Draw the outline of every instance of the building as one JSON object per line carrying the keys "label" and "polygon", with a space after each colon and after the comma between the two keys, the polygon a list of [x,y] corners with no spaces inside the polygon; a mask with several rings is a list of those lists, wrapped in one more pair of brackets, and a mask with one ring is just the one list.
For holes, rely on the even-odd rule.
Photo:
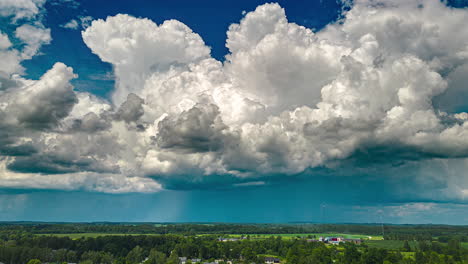
{"label": "building", "polygon": [[322,241],[325,243],[334,244],[336,245],[342,242],[344,242],[344,238],[340,237],[327,237]]}
{"label": "building", "polygon": [[275,257],[265,257],[265,264],[278,264],[280,263],[280,259]]}
{"label": "building", "polygon": [[340,237],[324,237],[326,238],[320,237],[318,240],[314,239],[307,239],[307,242],[321,242],[331,244],[347,243],[361,244],[363,240],[359,239],[351,239]]}
{"label": "building", "polygon": [[221,242],[226,242],[231,241],[231,242],[235,241],[244,240],[248,239],[248,237],[244,236],[240,237],[230,237],[226,238],[222,237],[218,237],[218,241]]}
{"label": "building", "polygon": [[186,257],[179,257],[179,264],[185,264],[189,262],[193,264],[200,263],[201,263],[202,260],[198,258],[190,259],[189,259]]}
{"label": "building", "polygon": [[227,242],[231,241],[231,242],[235,241],[239,241],[241,239],[237,238],[224,238],[220,237],[219,239],[218,237],[218,241],[223,242]]}

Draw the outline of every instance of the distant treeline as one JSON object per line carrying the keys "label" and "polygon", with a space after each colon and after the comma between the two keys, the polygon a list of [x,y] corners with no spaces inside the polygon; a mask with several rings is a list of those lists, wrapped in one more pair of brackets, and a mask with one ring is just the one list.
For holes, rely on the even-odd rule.
{"label": "distant treeline", "polygon": [[0,224],[0,233],[5,232],[23,232],[37,234],[98,233],[139,234],[182,234],[186,235],[203,234],[284,234],[307,233],[323,233],[327,232],[334,233],[364,234],[369,235],[382,235],[384,232],[386,239],[399,240],[429,240],[433,237],[445,237],[447,242],[449,237],[458,236],[461,241],[468,241],[468,226],[430,225],[393,225],[367,224],[222,224],[167,224],[145,223],[34,223],[4,222]]}

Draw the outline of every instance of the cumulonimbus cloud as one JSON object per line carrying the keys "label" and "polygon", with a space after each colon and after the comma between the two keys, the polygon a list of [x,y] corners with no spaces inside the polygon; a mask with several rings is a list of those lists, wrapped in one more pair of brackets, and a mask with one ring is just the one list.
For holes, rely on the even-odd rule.
{"label": "cumulonimbus cloud", "polygon": [[[116,85],[110,103],[88,94],[72,91],[69,81],[74,76],[65,65],[58,64],[39,81],[16,79],[19,83],[0,95],[0,116],[7,131],[23,131],[20,138],[8,133],[7,140],[0,141],[5,172],[47,179],[48,175],[85,173],[96,180],[117,177],[116,185],[108,184],[96,191],[157,191],[173,181],[199,185],[219,177],[228,185],[242,185],[250,182],[268,181],[269,177],[287,177],[321,167],[339,170],[366,155],[378,155],[377,149],[389,152],[396,150],[404,154],[393,156],[400,161],[424,165],[429,160],[457,162],[457,168],[465,168],[468,155],[468,124],[466,114],[447,108],[447,101],[466,91],[460,87],[464,77],[457,72],[468,66],[468,28],[460,27],[468,18],[468,10],[451,8],[438,1],[375,1],[359,0],[337,21],[316,32],[303,26],[288,22],[285,12],[278,4],[264,4],[228,28],[226,45],[230,52],[223,63],[215,60],[201,37],[180,21],[170,20],[158,25],[150,20],[122,14],[95,21],[82,33],[84,42],[101,60],[111,63],[115,71]],[[457,183],[452,193],[436,199],[462,199],[468,188],[462,169],[442,179],[449,185]],[[48,96],[34,96],[29,92],[22,98],[30,107],[15,106],[11,98],[22,91],[40,86]],[[6,50],[1,50],[0,56],[7,56],[9,42],[3,41]],[[0,185],[10,187],[9,178],[2,177]],[[16,149],[23,155],[4,154]],[[124,188],[117,184],[133,184],[134,188]],[[382,158],[377,162],[385,164],[393,163]],[[23,149],[34,149],[28,155]],[[79,186],[88,186],[82,181]]]}

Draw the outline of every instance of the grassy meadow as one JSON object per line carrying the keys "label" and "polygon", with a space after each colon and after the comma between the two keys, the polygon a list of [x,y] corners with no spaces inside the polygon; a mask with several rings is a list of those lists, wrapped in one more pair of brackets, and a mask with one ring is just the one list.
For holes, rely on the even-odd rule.
{"label": "grassy meadow", "polygon": [[[371,236],[360,234],[354,234],[332,233],[306,233],[302,234],[299,233],[295,234],[252,234],[248,235],[251,239],[264,239],[268,238],[272,236],[277,237],[282,237],[282,239],[288,240],[292,239],[315,238],[317,239],[322,236],[323,237],[342,237],[352,239],[359,239],[376,241],[383,240],[383,236]],[[46,233],[42,234],[37,235],[44,236],[71,237],[69,238],[73,239],[77,239],[83,237],[89,237],[93,238],[103,236],[127,236],[150,235],[159,235],[157,234],[143,234],[111,233],[66,233],[62,234],[56,233]],[[239,238],[242,236],[247,236],[247,235],[237,234],[204,234],[198,236],[218,236],[226,238]]]}
{"label": "grassy meadow", "polygon": [[[383,240],[383,236],[372,236],[361,234],[354,234],[334,233],[299,233],[295,234],[251,234],[249,235],[251,239],[263,239],[268,238],[272,236],[276,237],[279,236],[286,240],[298,238],[309,238],[309,237],[318,239],[320,237],[341,237],[351,239],[375,240]],[[226,235],[219,235],[225,237],[230,237],[234,238],[243,236],[240,234],[230,234]],[[248,235],[243,235],[246,236]]]}

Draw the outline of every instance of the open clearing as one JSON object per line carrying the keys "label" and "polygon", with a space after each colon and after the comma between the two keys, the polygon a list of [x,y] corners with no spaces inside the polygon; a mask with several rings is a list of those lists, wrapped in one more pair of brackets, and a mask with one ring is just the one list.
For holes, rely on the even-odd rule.
{"label": "open clearing", "polygon": [[355,239],[374,240],[383,240],[383,236],[374,236],[359,234],[353,234],[333,233],[306,233],[302,234],[248,234],[244,235],[238,234],[225,234],[219,236],[226,237],[233,237],[250,236],[251,239],[263,239],[268,238],[272,236],[276,237],[279,236],[284,239],[303,238],[313,238],[317,239],[320,237],[342,237],[351,239]]}
{"label": "open clearing", "polygon": [[[371,240],[363,242],[370,247],[387,249],[388,250],[400,250],[404,245],[404,241],[398,240]],[[413,241],[409,241],[409,244],[412,249],[415,249],[417,246],[417,242]]]}
{"label": "open clearing", "polygon": [[[404,245],[404,241],[400,240],[371,240],[363,242],[370,247],[381,248],[383,248],[389,250],[400,250]],[[416,241],[409,241],[408,243],[413,250],[417,248],[418,246],[418,242]],[[467,242],[463,242],[464,243],[461,243],[462,247],[467,248],[468,248],[468,244]],[[447,243],[442,243],[445,244]]]}
{"label": "open clearing", "polygon": [[[279,236],[287,240],[297,238],[314,238],[318,239],[320,237],[340,237],[356,239],[373,240],[383,240],[382,236],[372,236],[356,234],[327,233],[308,233],[304,234],[248,234],[244,235],[238,234],[205,234],[202,236],[211,235],[225,237],[238,238],[242,236],[250,236],[251,239],[264,239],[268,238],[272,236],[277,237]],[[75,239],[83,237],[93,237],[93,238],[101,236],[127,236],[150,235],[160,235],[158,234],[136,234],[114,233],[72,233],[64,234],[50,233],[45,234],[38,234],[36,235],[47,236],[69,237]]]}

